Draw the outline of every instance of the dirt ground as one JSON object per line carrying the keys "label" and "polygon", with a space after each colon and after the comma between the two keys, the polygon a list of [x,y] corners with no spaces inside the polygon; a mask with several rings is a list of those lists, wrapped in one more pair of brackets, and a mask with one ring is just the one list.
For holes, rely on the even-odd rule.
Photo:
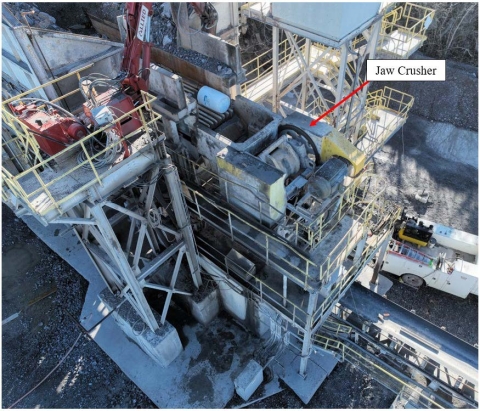
{"label": "dirt ground", "polygon": [[[422,126],[422,118],[415,115],[410,115],[405,126],[374,157],[375,172],[387,181],[387,198],[407,208],[410,213],[416,214],[429,220],[461,230],[476,234],[478,230],[478,171],[473,167],[441,158],[425,142],[426,137]],[[415,200],[415,193],[424,189],[430,193],[429,201],[425,204]]]}
{"label": "dirt ground", "polygon": [[[2,408],[9,407],[38,383],[60,362],[81,332],[76,320],[80,314],[88,283],[64,261],[53,252],[19,219],[4,205],[2,211],[2,321],[19,312],[19,316],[2,326]],[[142,391],[126,377],[116,364],[89,338],[82,335],[68,357],[44,383],[30,395],[17,404],[14,408],[134,408],[140,404],[142,408],[151,408],[155,406]]]}

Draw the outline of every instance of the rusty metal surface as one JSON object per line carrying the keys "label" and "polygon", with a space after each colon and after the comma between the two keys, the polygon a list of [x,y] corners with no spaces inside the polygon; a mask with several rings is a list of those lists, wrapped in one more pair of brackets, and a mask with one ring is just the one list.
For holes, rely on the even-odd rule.
{"label": "rusty metal surface", "polygon": [[92,14],[88,13],[87,14],[91,21],[93,26],[98,33],[105,35],[111,40],[121,42],[121,38],[119,30],[116,24],[106,20],[103,20]]}

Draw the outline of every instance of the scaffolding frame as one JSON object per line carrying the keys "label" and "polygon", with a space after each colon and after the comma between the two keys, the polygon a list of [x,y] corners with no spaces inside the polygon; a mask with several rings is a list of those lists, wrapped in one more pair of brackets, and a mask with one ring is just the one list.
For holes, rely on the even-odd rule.
{"label": "scaffolding frame", "polygon": [[[422,45],[426,38],[425,32],[434,16],[434,10],[429,8],[409,3],[395,9],[385,8],[373,19],[370,26],[360,32],[352,32],[351,36],[340,43],[323,44],[280,27],[278,22],[272,17],[267,3],[252,2],[242,6],[241,11],[244,23],[248,17],[272,26],[272,48],[242,65],[247,73],[247,82],[242,85],[242,95],[257,102],[268,103],[274,112],[278,112],[284,117],[295,110],[313,118],[317,118],[366,81],[361,71],[366,59],[376,59],[378,53],[384,52],[384,45],[389,41],[394,43],[393,49],[389,51],[389,58],[407,58]],[[368,84],[347,102],[326,116],[324,120],[342,132],[354,143],[366,136],[365,125],[372,117],[372,102],[377,94],[369,95]],[[379,138],[373,145],[379,147],[389,138]],[[399,129],[389,124],[388,131]],[[413,99],[410,95],[411,103],[406,103],[410,109]],[[400,39],[395,33],[403,33]],[[404,116],[401,108],[399,115]]]}
{"label": "scaffolding frame", "polygon": [[[58,224],[73,226],[79,239],[110,290],[129,301],[152,332],[160,327],[144,294],[144,289],[153,289],[167,293],[159,323],[164,324],[173,294],[190,295],[192,290],[188,291],[176,287],[184,259],[188,265],[194,289],[202,285],[198,254],[177,170],[165,148],[165,135],[159,132],[157,122],[162,117],[151,108],[157,97],[142,91],[140,104],[131,110],[52,156],[44,157],[31,130],[9,111],[9,104],[71,76],[75,76],[80,80],[80,72],[93,66],[89,65],[2,102],[2,121],[9,133],[3,135],[3,154],[11,146],[13,155],[2,162],[2,200],[13,208],[18,215],[32,215],[45,225]],[[120,126],[121,121],[132,116],[138,117],[142,126],[95,153],[90,153],[85,146],[110,127]],[[118,153],[112,163],[99,166],[94,163],[95,159],[109,150],[115,150],[128,140],[132,153],[126,159]],[[127,241],[121,241],[119,233],[113,227],[129,219],[130,226]],[[77,88],[55,99],[56,103],[81,91]],[[171,259],[174,266],[171,272],[160,272]],[[16,159],[21,169],[7,169]],[[82,162],[77,156],[83,152]]]}

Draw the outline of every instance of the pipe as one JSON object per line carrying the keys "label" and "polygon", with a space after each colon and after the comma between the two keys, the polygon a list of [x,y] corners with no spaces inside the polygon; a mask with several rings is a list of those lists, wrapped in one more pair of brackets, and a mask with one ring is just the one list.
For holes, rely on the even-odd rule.
{"label": "pipe", "polygon": [[[35,50],[26,33],[25,27],[14,27],[13,30],[14,35],[23,51],[25,55],[26,55],[33,70],[41,85],[50,81],[45,68],[41,62]],[[48,85],[43,89],[49,99],[52,100],[56,99],[59,97],[52,85]]]}

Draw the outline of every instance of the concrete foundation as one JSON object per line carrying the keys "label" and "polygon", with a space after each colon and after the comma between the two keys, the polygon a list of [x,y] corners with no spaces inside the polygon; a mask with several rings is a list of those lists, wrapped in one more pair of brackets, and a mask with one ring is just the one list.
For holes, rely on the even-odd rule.
{"label": "concrete foundation", "polygon": [[[171,324],[167,322],[154,332],[152,332],[129,303],[125,302],[112,314],[117,323],[127,336],[139,345],[143,351],[149,355],[152,359],[162,367],[166,367],[182,353],[183,347],[176,329]],[[108,310],[111,311],[121,303],[122,299],[113,295],[108,289],[104,289],[99,296],[101,300]],[[153,313],[160,324],[160,316],[155,312]]]}
{"label": "concrete foundation", "polygon": [[298,352],[294,352],[290,349],[286,349],[276,360],[273,366],[274,370],[280,377],[297,395],[307,405],[315,393],[328,375],[332,372],[338,361],[332,353],[314,346],[308,365],[306,377],[302,377],[298,372],[301,358]]}
{"label": "concrete foundation", "polygon": [[240,397],[246,401],[248,400],[263,381],[263,370],[261,366],[254,360],[250,360],[246,367],[234,381],[235,389],[237,393]]}
{"label": "concrete foundation", "polygon": [[229,282],[225,281],[218,282],[218,289],[220,293],[223,306],[227,312],[237,319],[243,322],[246,318],[247,308],[247,300],[244,294],[243,287],[238,283],[230,279],[229,278]]}
{"label": "concrete foundation", "polygon": [[248,316],[247,316],[249,320],[247,326],[252,332],[259,337],[263,336],[270,330],[271,324],[271,320],[277,318],[278,314],[268,305],[263,301],[259,301],[249,300],[248,305]]}
{"label": "concrete foundation", "polygon": [[390,289],[393,285],[392,281],[386,277],[380,274],[378,275],[378,279],[376,283],[372,284],[371,281],[373,274],[373,268],[369,266],[366,266],[357,278],[356,282],[361,284],[364,287],[380,295],[384,296]]}
{"label": "concrete foundation", "polygon": [[203,325],[208,325],[218,314],[220,310],[220,295],[217,289],[213,289],[210,293],[205,296],[200,300],[197,299],[193,296],[185,296],[184,301],[189,308],[192,315],[197,321]]}

